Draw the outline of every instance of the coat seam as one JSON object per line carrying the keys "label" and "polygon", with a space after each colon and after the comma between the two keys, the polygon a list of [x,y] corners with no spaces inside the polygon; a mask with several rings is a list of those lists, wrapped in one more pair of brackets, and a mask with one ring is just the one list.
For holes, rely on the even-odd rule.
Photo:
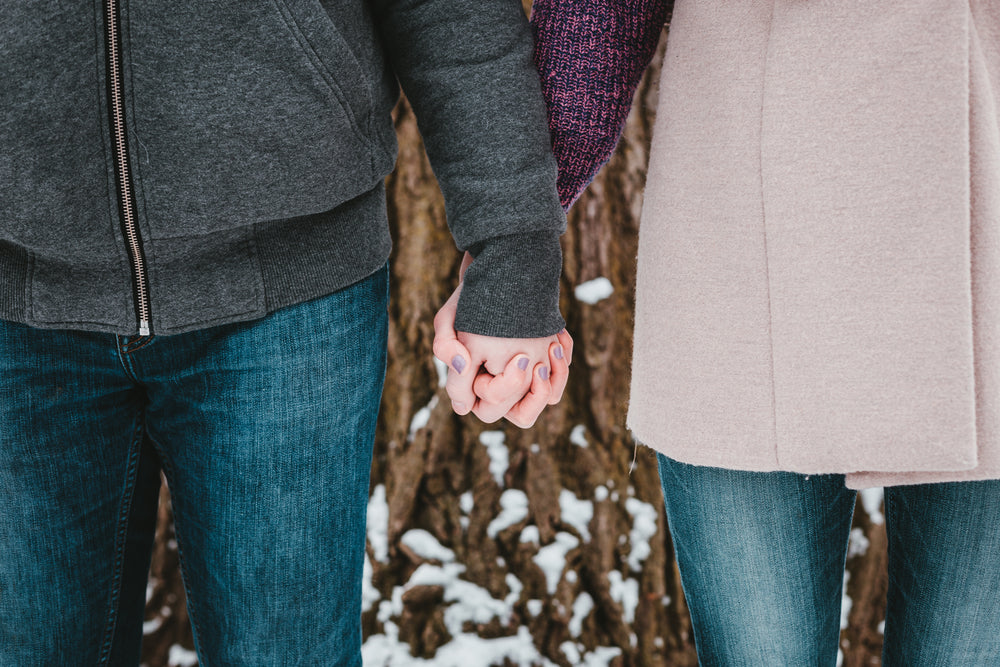
{"label": "coat seam", "polygon": [[758,171],[760,182],[761,219],[764,249],[764,262],[768,317],[768,332],[771,390],[771,414],[774,460],[777,467],[781,468],[778,443],[776,397],[776,383],[774,353],[773,307],[772,302],[767,226],[767,218],[764,191],[764,167],[763,163],[764,137],[764,117],[768,61],[772,42],[771,38],[774,19],[774,1],[772,0],[764,51],[764,57],[761,69],[760,105],[758,151]]}

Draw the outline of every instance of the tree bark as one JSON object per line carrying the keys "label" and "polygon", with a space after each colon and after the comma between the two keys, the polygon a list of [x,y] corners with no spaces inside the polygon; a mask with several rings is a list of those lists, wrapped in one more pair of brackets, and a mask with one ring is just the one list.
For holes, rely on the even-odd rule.
{"label": "tree bark", "polygon": [[[569,386],[561,404],[549,408],[533,429],[522,431],[507,424],[486,425],[453,415],[431,355],[433,315],[455,286],[460,258],[446,229],[444,209],[411,113],[404,101],[397,110],[400,155],[397,169],[387,180],[390,216],[396,243],[391,260],[390,355],[372,476],[373,506],[387,507],[387,519],[370,515],[369,534],[387,533],[387,552],[370,543],[367,551],[373,574],[363,619],[364,634],[415,657],[433,658],[457,639],[515,637],[530,650],[495,664],[529,664],[543,660],[566,667],[603,652],[609,665],[697,665],[688,616],[665,522],[655,459],[645,448],[636,448],[623,423],[628,395],[637,232],[656,94],[661,51],[642,84],[618,152],[572,210],[563,246],[562,308],[576,343]],[[856,527],[872,546],[849,561],[850,624],[843,634],[844,665],[878,665],[885,578],[885,529],[858,509]],[[152,574],[143,662],[150,667],[167,666],[170,646],[192,647],[165,496]],[[455,554],[436,561],[403,537],[419,528]],[[593,305],[573,298],[577,285],[606,277],[614,291]],[[496,601],[498,612],[467,619],[453,613],[472,594]],[[506,507],[517,507],[519,498],[527,503],[507,526],[492,524]],[[462,570],[456,577],[410,581],[422,565],[424,573]],[[481,656],[471,655],[466,664],[479,666]]]}

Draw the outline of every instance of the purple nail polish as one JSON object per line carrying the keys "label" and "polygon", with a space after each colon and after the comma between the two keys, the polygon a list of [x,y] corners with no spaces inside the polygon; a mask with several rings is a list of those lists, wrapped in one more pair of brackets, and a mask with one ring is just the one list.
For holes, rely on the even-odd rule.
{"label": "purple nail polish", "polygon": [[462,356],[457,355],[452,358],[452,367],[460,374],[463,372],[466,366],[466,362]]}
{"label": "purple nail polish", "polygon": [[556,359],[561,360],[564,358],[564,355],[562,346],[557,346],[554,351],[554,355]]}
{"label": "purple nail polish", "polygon": [[517,361],[517,367],[522,371],[526,370],[528,365],[529,361],[527,357],[523,357]]}
{"label": "purple nail polish", "polygon": [[539,375],[542,380],[547,380],[549,377],[549,371],[548,367],[543,366],[539,371]]}

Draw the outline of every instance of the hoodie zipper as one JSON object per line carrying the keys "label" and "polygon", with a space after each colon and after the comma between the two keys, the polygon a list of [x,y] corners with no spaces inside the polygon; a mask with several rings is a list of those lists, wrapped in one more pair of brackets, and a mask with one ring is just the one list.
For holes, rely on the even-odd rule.
{"label": "hoodie zipper", "polygon": [[124,86],[121,59],[122,52],[118,4],[118,0],[104,0],[107,52],[107,87],[109,120],[112,139],[120,219],[132,270],[133,292],[139,336],[151,336],[150,325],[151,315],[148,280],[144,256],[135,213],[135,199],[133,190],[124,114]]}

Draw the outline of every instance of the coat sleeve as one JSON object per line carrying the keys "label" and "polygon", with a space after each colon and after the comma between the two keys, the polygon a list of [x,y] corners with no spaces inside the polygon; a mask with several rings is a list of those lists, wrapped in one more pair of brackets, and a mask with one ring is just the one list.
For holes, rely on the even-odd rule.
{"label": "coat sleeve", "polygon": [[631,107],[634,92],[655,51],[672,0],[535,0],[531,20],[535,38],[535,61],[539,71],[548,112],[554,152],[559,166],[558,188],[562,205],[568,209],[612,155]]}
{"label": "coat sleeve", "polygon": [[476,259],[465,275],[455,328],[483,335],[510,337],[542,337],[556,333],[565,326],[559,311],[559,282],[562,260],[559,237],[565,229],[565,217],[556,192],[556,171],[538,76],[533,64],[530,27],[519,0],[369,0],[389,62],[413,108],[425,147],[443,194],[449,226],[459,249],[471,252]]}

